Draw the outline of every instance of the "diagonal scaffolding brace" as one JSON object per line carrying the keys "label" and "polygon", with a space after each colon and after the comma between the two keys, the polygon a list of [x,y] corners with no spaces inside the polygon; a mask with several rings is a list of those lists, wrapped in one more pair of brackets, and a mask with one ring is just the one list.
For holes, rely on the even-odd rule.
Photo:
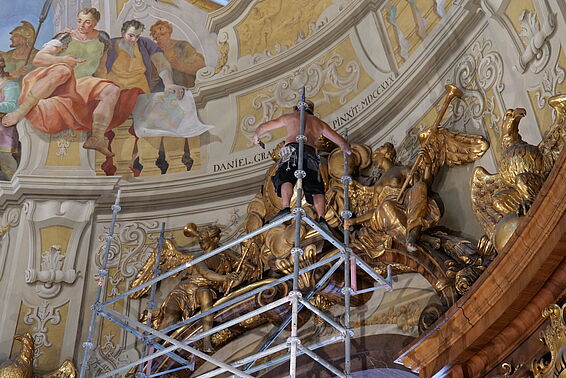
{"label": "diagonal scaffolding brace", "polygon": [[[85,378],[91,351],[94,347],[93,340],[96,317],[107,319],[144,342],[140,358],[99,376],[108,377],[138,366],[136,377],[156,377],[187,369],[193,370],[193,364],[175,352],[180,350],[207,361],[218,368],[198,376],[204,378],[229,372],[239,377],[251,377],[253,373],[289,361],[289,376],[297,377],[297,356],[306,355],[339,377],[351,377],[351,339],[354,335],[350,325],[351,296],[379,289],[392,290],[391,269],[385,279],[378,274],[366,263],[352,252],[350,246],[350,233],[346,227],[343,232],[343,241],[336,239],[328,229],[308,217],[302,207],[303,183],[306,173],[303,169],[306,116],[305,88],[303,88],[298,108],[300,112],[300,129],[296,139],[298,143],[297,169],[294,174],[297,179],[295,187],[297,202],[291,213],[262,227],[164,273],[158,270],[165,226],[163,222],[158,240],[158,254],[153,278],[146,282],[108,300],[102,302],[103,290],[107,274],[106,269],[116,220],[119,210],[120,190],[112,207],[112,220],[108,230],[107,242],[98,276],[99,280],[88,333],[80,376]],[[293,256],[293,272],[228,300],[206,311],[194,315],[189,318],[160,330],[151,327],[151,316],[144,323],[113,310],[110,305],[150,286],[149,310],[155,307],[155,292],[157,283],[262,233],[291,220],[295,221],[295,243],[290,252]],[[290,306],[291,313],[256,353],[232,363],[223,362],[201,351],[190,345],[206,337],[258,315],[281,306]],[[171,336],[172,332],[222,310],[287,281],[292,281],[292,289],[286,296],[223,323],[207,331],[200,331],[185,340],[178,340]],[[344,285],[341,291],[344,297],[344,319],[342,325],[309,302],[315,294],[324,287],[331,277],[342,265],[344,272]],[[302,268],[300,266],[300,257],[303,253],[300,235],[302,221],[313,229],[340,252]],[[301,343],[298,326],[298,313],[305,309],[315,314],[336,330],[337,334],[315,343],[308,345]],[[338,342],[344,342],[344,370],[342,371],[320,357],[314,350]],[[299,276],[327,264],[333,264],[305,296],[299,289]],[[348,191],[351,180],[349,175],[348,158],[344,152],[344,176],[340,179],[344,186],[344,208],[340,215],[344,220],[353,216],[349,210]],[[152,372],[152,360],[166,355],[181,365],[166,371]],[[356,279],[356,267],[362,268],[378,285],[357,291]],[[290,335],[286,341],[275,346],[271,346],[290,323]],[[265,363],[255,366],[256,361],[288,349],[288,354],[275,357]],[[159,338],[165,345],[158,343]]]}

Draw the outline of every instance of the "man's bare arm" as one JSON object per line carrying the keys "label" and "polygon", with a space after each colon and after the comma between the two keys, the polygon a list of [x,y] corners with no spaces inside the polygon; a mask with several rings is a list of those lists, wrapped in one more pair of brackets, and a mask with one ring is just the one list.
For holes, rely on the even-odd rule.
{"label": "man's bare arm", "polygon": [[56,54],[60,52],[62,48],[61,46],[50,45],[48,44],[37,53],[34,58],[32,64],[38,67],[44,67],[59,63],[63,63],[71,66],[72,67],[79,63],[83,62],[85,61],[72,56],[57,56]]}
{"label": "man's bare arm", "polygon": [[351,154],[351,151],[349,143],[340,135],[332,129],[329,125],[322,121],[321,122],[323,125],[322,135],[338,145],[342,150],[348,154]]}
{"label": "man's bare arm", "polygon": [[164,85],[164,91],[166,94],[173,93],[176,95],[177,99],[182,99],[186,90],[181,86],[174,84],[173,79],[172,73],[172,69],[171,65],[162,52],[156,52],[150,56],[152,62],[155,66],[157,70],[158,74],[162,80]]}
{"label": "man's bare arm", "polygon": [[255,144],[259,144],[259,138],[266,133],[273,130],[286,126],[285,117],[285,116],[278,117],[280,118],[263,123],[256,128],[253,138],[253,143]]}

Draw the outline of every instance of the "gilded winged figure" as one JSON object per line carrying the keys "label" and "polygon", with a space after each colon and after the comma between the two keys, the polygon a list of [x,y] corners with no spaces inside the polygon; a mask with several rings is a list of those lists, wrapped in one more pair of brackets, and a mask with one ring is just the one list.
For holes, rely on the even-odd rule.
{"label": "gilded winged figure", "polygon": [[[450,166],[473,162],[483,155],[489,146],[488,142],[481,136],[452,132],[442,128],[434,128],[421,133],[418,138],[421,143],[418,160],[419,164],[415,167],[403,166],[395,164],[396,152],[392,143],[387,143],[375,150],[372,156],[374,165],[383,173],[376,184],[368,188],[358,183],[352,186],[352,198],[367,198],[367,192],[372,191],[371,205],[367,206],[368,210],[347,221],[348,226],[365,223],[369,223],[369,228],[363,228],[356,232],[355,243],[364,250],[381,250],[403,245],[410,251],[415,251],[417,241],[424,230],[438,224],[441,214],[438,204],[430,195],[430,185],[441,167],[445,165]],[[365,207],[358,203],[358,207]]]}
{"label": "gilded winged figure", "polygon": [[[240,260],[230,252],[226,252],[191,266],[183,271],[181,280],[178,284],[167,296],[156,313],[147,314],[152,317],[151,322],[154,328],[161,329],[190,317],[199,309],[204,312],[210,309],[219,293],[228,291],[231,287],[239,285],[244,279],[244,270],[234,272],[232,259]],[[220,229],[214,226],[198,227],[194,224],[188,223],[184,231],[186,236],[196,237],[203,252],[210,252],[218,247],[220,239]],[[166,240],[162,248],[159,267],[161,271],[167,271],[192,260],[199,254],[187,254],[179,251],[171,240]],[[130,286],[135,287],[153,278],[153,271],[157,258],[157,247],[153,252]],[[206,331],[212,328],[213,318],[210,314],[202,319],[203,330]],[[213,352],[210,336],[203,338],[204,351]],[[141,290],[131,295],[135,298],[139,298],[149,290]]]}

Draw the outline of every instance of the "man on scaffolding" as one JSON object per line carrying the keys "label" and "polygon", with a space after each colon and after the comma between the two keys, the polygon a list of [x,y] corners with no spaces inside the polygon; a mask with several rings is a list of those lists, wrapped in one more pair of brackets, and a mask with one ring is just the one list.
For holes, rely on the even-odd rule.
{"label": "man on scaffolding", "polygon": [[[348,142],[331,128],[327,123],[314,116],[314,104],[307,100],[305,111],[305,134],[303,166],[306,176],[303,180],[303,188],[307,202],[314,206],[318,218],[318,222],[324,224],[325,206],[325,190],[323,181],[319,171],[320,159],[316,152],[315,143],[321,135],[336,143],[347,155],[352,153]],[[260,144],[260,137],[264,134],[275,129],[286,127],[287,133],[284,146],[280,151],[279,167],[272,179],[277,195],[282,198],[283,209],[270,221],[278,219],[290,213],[290,202],[293,192],[293,188],[297,181],[294,173],[298,166],[299,144],[296,139],[300,132],[300,109],[297,105],[294,112],[282,115],[276,119],[263,123],[257,127],[253,139],[254,144]]]}

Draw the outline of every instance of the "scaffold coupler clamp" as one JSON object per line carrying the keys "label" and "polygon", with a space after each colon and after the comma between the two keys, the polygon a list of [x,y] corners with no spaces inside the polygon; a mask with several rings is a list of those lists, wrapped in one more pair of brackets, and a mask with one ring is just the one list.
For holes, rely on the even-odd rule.
{"label": "scaffold coupler clamp", "polygon": [[309,105],[305,100],[303,95],[300,102],[299,100],[297,105],[297,109],[301,110],[305,110],[308,109]]}
{"label": "scaffold coupler clamp", "polygon": [[306,213],[304,209],[303,208],[295,207],[294,207],[291,212],[294,214],[301,213],[302,216],[306,216]]}
{"label": "scaffold coupler clamp", "polygon": [[297,179],[302,179],[306,177],[306,172],[303,170],[297,170],[299,169],[295,170],[294,175]]}
{"label": "scaffold coupler clamp", "polygon": [[347,210],[342,210],[340,214],[342,218],[347,219],[351,218],[353,214],[351,211]]}
{"label": "scaffold coupler clamp", "polygon": [[355,335],[355,333],[353,329],[351,328],[344,328],[344,329],[341,333],[344,339],[345,339],[348,334],[350,337],[354,337]]}
{"label": "scaffold coupler clamp", "polygon": [[298,300],[302,299],[302,293],[299,291],[290,291],[288,295],[290,299],[292,299],[297,298]]}
{"label": "scaffold coupler clamp", "polygon": [[293,247],[290,252],[290,253],[294,255],[294,254],[298,253],[300,257],[301,256],[304,254],[304,250],[301,248],[297,247]]}

